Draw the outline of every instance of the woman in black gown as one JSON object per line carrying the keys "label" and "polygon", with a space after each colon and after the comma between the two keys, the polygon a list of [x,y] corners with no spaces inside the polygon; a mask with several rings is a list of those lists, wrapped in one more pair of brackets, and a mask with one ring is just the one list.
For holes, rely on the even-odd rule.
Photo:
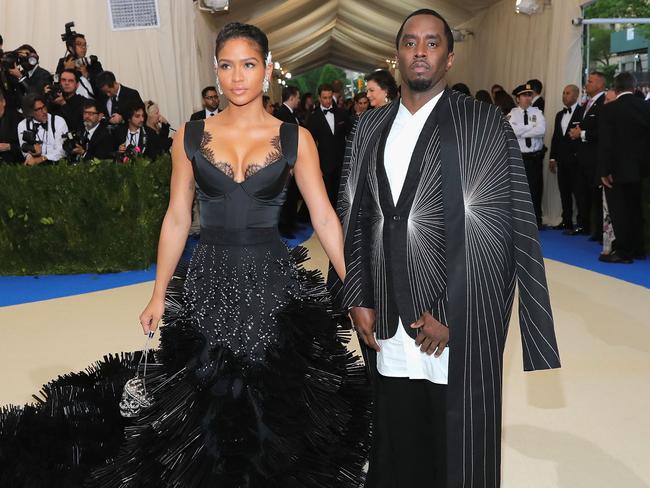
{"label": "woman in black gown", "polygon": [[[58,455],[58,471],[49,464],[49,481],[65,476],[68,482],[48,486],[78,486],[69,481],[85,479],[85,486],[112,487],[329,487],[361,487],[369,433],[369,402],[363,365],[344,346],[349,336],[347,319],[333,312],[321,275],[300,267],[307,255],[302,247],[289,251],[278,234],[277,223],[292,170],[307,205],[316,232],[339,277],[345,275],[341,227],[324,189],[315,143],[307,131],[295,125],[282,123],[264,111],[261,98],[273,72],[266,36],[254,26],[232,23],[219,32],[216,47],[218,85],[230,102],[228,108],[210,120],[190,122],[177,133],[172,149],[173,166],[169,207],[161,230],[154,295],[139,318],[145,333],[156,330],[162,316],[161,348],[156,354],[157,365],[147,373],[147,383],[157,389],[153,405],[134,421],[128,423],[117,443],[115,430],[122,427],[115,416],[116,403],[107,406],[112,385],[127,375],[109,359],[90,373],[60,379],[45,387],[46,398],[26,412],[5,412],[0,446],[7,447],[8,429],[13,433],[14,448],[22,444],[15,439],[38,438],[44,417],[57,415],[57,428],[73,439],[74,460],[67,454]],[[201,237],[188,266],[178,266],[190,224],[192,203],[195,193],[200,204]],[[99,448],[78,432],[80,418],[98,438]],[[73,393],[74,401],[60,400],[62,385]],[[102,416],[96,422],[80,410]],[[76,409],[77,418],[64,413]]]}

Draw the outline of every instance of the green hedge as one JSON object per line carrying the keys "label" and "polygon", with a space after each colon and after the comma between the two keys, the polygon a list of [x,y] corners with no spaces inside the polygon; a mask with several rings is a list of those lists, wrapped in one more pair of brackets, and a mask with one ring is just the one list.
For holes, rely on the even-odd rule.
{"label": "green hedge", "polygon": [[56,165],[29,167],[14,165],[0,165],[0,274],[9,275],[70,274],[75,273],[99,273],[148,268],[155,260],[157,243],[160,227],[168,202],[171,167],[170,158],[166,156],[154,161],[138,159],[125,165],[107,161],[94,161],[77,165],[62,163]]}

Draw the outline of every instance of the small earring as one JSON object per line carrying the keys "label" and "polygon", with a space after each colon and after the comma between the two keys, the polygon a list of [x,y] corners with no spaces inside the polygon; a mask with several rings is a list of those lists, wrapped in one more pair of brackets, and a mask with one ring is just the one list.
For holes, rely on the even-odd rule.
{"label": "small earring", "polygon": [[270,86],[269,78],[266,75],[263,82],[263,91],[264,93],[268,93]]}
{"label": "small earring", "polygon": [[389,101],[389,99],[386,95],[384,101],[386,103],[390,102]]}

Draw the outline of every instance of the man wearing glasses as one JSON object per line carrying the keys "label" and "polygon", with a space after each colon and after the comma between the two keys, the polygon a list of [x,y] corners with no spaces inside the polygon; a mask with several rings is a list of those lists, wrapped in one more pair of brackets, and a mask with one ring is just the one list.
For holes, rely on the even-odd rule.
{"label": "man wearing glasses", "polygon": [[18,124],[18,137],[21,150],[25,158],[25,165],[32,166],[49,162],[55,162],[65,157],[65,152],[63,148],[63,135],[68,132],[68,127],[64,119],[58,116],[49,114],[44,96],[36,94],[29,94],[24,97],[23,104],[23,111],[27,117]]}
{"label": "man wearing glasses", "polygon": [[95,159],[112,159],[114,151],[114,141],[103,120],[103,114],[100,110],[100,104],[94,100],[90,99],[84,102],[83,109],[83,125],[84,129],[82,138],[83,144],[78,146],[71,152],[85,161]]}
{"label": "man wearing glasses", "polygon": [[190,120],[201,120],[209,118],[216,115],[219,111],[219,97],[216,88],[213,86],[208,86],[202,90],[202,96],[204,109],[196,112],[192,114]]}

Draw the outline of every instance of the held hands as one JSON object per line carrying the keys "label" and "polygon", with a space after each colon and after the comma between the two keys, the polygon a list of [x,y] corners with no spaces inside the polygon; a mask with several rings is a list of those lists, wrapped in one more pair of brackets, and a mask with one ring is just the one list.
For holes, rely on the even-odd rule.
{"label": "held hands", "polygon": [[579,125],[576,126],[569,129],[569,137],[573,140],[579,139],[581,136],[581,129]]}
{"label": "held hands", "polygon": [[350,315],[353,325],[359,336],[366,346],[378,352],[381,350],[374,336],[375,322],[376,313],[374,309],[359,307],[353,307],[350,311]]}
{"label": "held hands", "polygon": [[557,171],[557,161],[553,159],[552,159],[550,160],[549,161],[549,168],[550,172],[554,173],[554,175]]}
{"label": "held hands", "polygon": [[139,320],[145,334],[146,335],[151,331],[156,331],[164,312],[164,298],[153,297],[140,315]]}
{"label": "held hands", "polygon": [[609,176],[601,177],[601,180],[604,186],[610,189],[613,187],[613,182],[614,182],[613,178],[611,174],[607,175]]}
{"label": "held hands", "polygon": [[415,341],[422,351],[429,355],[434,354],[436,358],[442,354],[449,341],[449,329],[433,317],[429,312],[425,312],[415,323],[411,324],[410,328],[419,329],[417,337]]}

